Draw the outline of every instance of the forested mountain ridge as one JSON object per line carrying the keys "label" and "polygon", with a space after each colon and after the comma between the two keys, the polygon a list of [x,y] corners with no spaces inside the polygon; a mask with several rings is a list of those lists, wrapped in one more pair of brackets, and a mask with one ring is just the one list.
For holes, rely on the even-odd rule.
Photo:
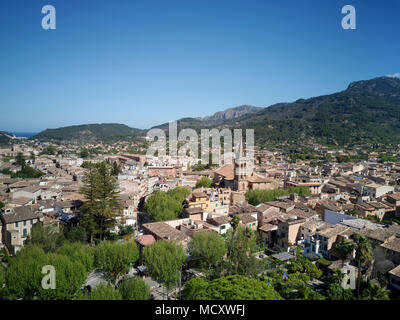
{"label": "forested mountain ridge", "polygon": [[[369,80],[353,82],[343,91],[327,95],[298,100],[291,103],[280,103],[264,108],[260,108],[249,106],[243,106],[232,108],[205,118],[185,118],[178,120],[178,130],[185,128],[191,128],[199,130],[203,128],[240,128],[244,129],[249,128],[255,129],[255,135],[256,143],[262,145],[274,143],[285,143],[289,144],[306,139],[313,139],[324,144],[349,145],[361,143],[386,143],[396,144],[400,143],[400,79],[391,77],[381,77]],[[56,129],[48,129],[31,138],[43,140],[82,140],[133,137],[146,135],[146,130],[134,129],[122,124],[91,124],[87,125],[73,126]],[[168,122],[155,127],[168,131]]]}

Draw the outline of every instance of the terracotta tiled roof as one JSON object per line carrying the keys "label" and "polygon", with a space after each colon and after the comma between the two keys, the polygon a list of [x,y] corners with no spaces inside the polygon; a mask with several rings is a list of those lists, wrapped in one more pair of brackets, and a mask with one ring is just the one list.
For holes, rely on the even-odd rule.
{"label": "terracotta tiled roof", "polygon": [[393,269],[389,271],[389,274],[393,275],[400,278],[400,265],[399,265]]}
{"label": "terracotta tiled roof", "polygon": [[259,229],[266,232],[276,230],[278,229],[278,226],[271,224],[267,223],[265,224],[261,227]]}
{"label": "terracotta tiled roof", "polygon": [[216,170],[215,171],[214,173],[222,176],[227,180],[233,180],[234,178],[234,165],[232,164],[228,164]]}
{"label": "terracotta tiled roof", "polygon": [[382,244],[381,243],[381,247],[385,248],[392,251],[399,252],[400,252],[400,238],[393,238],[395,239],[391,239]]}
{"label": "terracotta tiled roof", "polygon": [[138,237],[137,240],[140,244],[144,246],[149,245],[150,245],[156,242],[156,240],[153,235],[142,235]]}

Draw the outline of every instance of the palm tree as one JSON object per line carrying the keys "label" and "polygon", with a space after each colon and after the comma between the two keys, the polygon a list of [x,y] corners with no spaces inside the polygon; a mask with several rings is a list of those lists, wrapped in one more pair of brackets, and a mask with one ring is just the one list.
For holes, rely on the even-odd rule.
{"label": "palm tree", "polygon": [[339,255],[339,257],[342,261],[342,268],[344,267],[344,263],[348,256],[352,253],[355,248],[355,244],[351,242],[347,239],[346,238],[342,238],[341,242],[336,246],[336,249]]}
{"label": "palm tree", "polygon": [[241,220],[239,216],[234,216],[230,222],[230,223],[232,230],[232,235],[231,242],[229,250],[229,259],[231,259],[233,247],[234,238],[238,227],[240,223],[240,219]]}
{"label": "palm tree", "polygon": [[[344,267],[344,263],[347,258],[353,251],[355,247],[355,244],[351,242],[347,239],[346,238],[342,238],[341,242],[336,246],[336,249],[342,262],[342,268]],[[342,297],[344,301],[344,289],[342,286]]]}
{"label": "palm tree", "polygon": [[362,298],[368,300],[389,300],[389,294],[388,296],[389,291],[385,288],[381,287],[380,285],[376,284],[371,281],[369,281],[366,288],[364,289],[363,290],[362,294]]}
{"label": "palm tree", "polygon": [[356,252],[355,259],[357,261],[358,265],[358,269],[357,290],[357,298],[359,298],[360,291],[361,275],[361,266],[364,265],[372,260],[372,248],[369,240],[365,237],[357,234],[355,237],[356,248]]}

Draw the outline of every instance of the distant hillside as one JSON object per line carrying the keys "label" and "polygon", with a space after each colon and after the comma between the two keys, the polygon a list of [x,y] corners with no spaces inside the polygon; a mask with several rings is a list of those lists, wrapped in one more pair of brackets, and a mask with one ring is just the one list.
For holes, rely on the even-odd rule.
{"label": "distant hillside", "polygon": [[[254,128],[256,143],[263,145],[282,143],[290,144],[313,139],[324,144],[347,145],[355,145],[365,143],[383,143],[400,144],[400,79],[391,77],[379,77],[371,80],[352,82],[346,90],[332,94],[306,99],[300,99],[292,103],[279,103],[266,108],[259,108],[248,106],[242,106],[225,110],[204,118],[185,118],[178,120],[178,130],[185,128],[191,128],[199,130],[203,128]],[[102,139],[143,135],[147,134],[145,130],[133,129],[121,124],[98,124],[92,125],[75,126],[56,129],[48,129],[33,137],[35,139],[51,140]],[[157,126],[168,133],[168,122]]]}
{"label": "distant hillside", "polygon": [[[305,140],[314,139],[324,144],[334,144],[338,145],[366,143],[400,143],[400,78],[382,77],[369,80],[354,82],[350,84],[346,90],[337,93],[306,99],[300,99],[292,103],[279,103],[263,109],[255,113],[246,114],[236,119],[231,119],[215,124],[191,118],[182,119],[178,121],[178,129],[189,127],[196,129],[205,128],[255,128],[255,138],[257,143],[262,145],[280,143],[286,143],[290,144]],[[168,124],[158,126],[163,129],[168,129]]]}
{"label": "distant hillside", "polygon": [[236,119],[241,117],[245,115],[247,115],[261,111],[263,108],[246,105],[236,107],[227,109],[223,111],[217,112],[213,115],[211,116],[207,116],[201,119],[204,121],[212,123],[213,122],[221,122],[223,121]]}
{"label": "distant hillside", "polygon": [[381,77],[369,80],[354,82],[350,84],[346,90],[333,94],[307,99],[300,99],[293,103],[280,104],[268,107],[256,115],[250,115],[242,119],[237,125],[255,129],[256,140],[267,143],[276,141],[280,142],[285,141],[290,142],[312,137],[324,143],[331,144],[386,143],[400,143],[400,78]]}
{"label": "distant hillside", "polygon": [[[206,116],[203,118],[200,117],[196,118],[188,117],[177,120],[178,124],[178,128],[197,128],[210,126],[214,126],[218,124],[222,124],[227,121],[237,120],[241,118],[264,110],[264,108],[251,106],[247,105],[244,105],[236,107],[226,109],[226,110],[214,113],[214,115],[210,116]],[[160,128],[164,130],[168,130],[169,123],[165,123],[154,127],[156,128]]]}
{"label": "distant hillside", "polygon": [[80,140],[84,141],[97,140],[105,140],[121,138],[135,137],[139,136],[143,134],[143,130],[131,128],[125,125],[121,124],[87,124],[85,125],[81,125],[71,126],[54,129],[47,129],[32,137],[29,139],[48,140],[56,140],[60,141],[67,140]]}
{"label": "distant hillside", "polygon": [[13,140],[15,137],[14,135],[3,131],[0,131],[0,147],[4,147],[9,146],[12,144]]}

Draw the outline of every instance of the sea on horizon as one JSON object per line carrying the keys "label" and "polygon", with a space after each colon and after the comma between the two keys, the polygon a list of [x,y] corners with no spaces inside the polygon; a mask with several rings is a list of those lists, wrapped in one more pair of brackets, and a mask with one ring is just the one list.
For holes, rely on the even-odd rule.
{"label": "sea on horizon", "polygon": [[18,137],[27,138],[29,138],[37,134],[36,132],[9,132],[11,133]]}

